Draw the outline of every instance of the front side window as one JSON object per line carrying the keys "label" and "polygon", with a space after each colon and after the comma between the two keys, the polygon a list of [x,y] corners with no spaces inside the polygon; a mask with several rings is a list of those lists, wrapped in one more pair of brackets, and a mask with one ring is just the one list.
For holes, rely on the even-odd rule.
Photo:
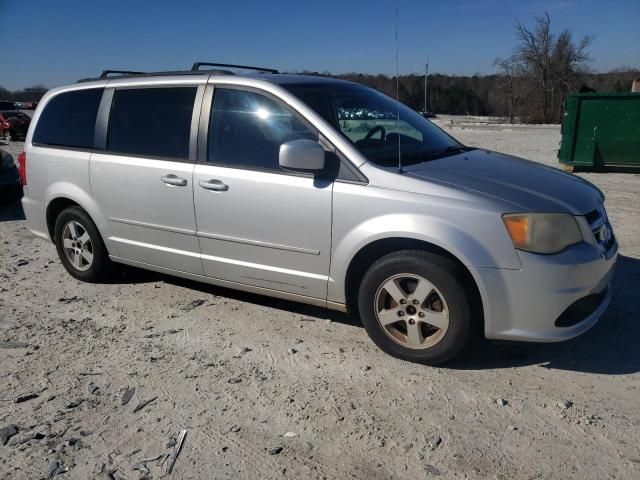
{"label": "front side window", "polygon": [[94,134],[96,118],[103,92],[103,88],[98,89],[88,89],[72,91],[59,94],[52,98],[46,105],[39,118],[32,140],[34,144],[81,148],[94,148]]}
{"label": "front side window", "polygon": [[279,170],[279,146],[291,140],[302,139],[318,139],[318,135],[304,123],[290,109],[270,98],[255,92],[235,89],[215,88],[213,106],[210,120],[208,148],[208,162],[272,170]]}
{"label": "front side window", "polygon": [[107,150],[114,153],[186,160],[189,155],[189,144],[191,123],[197,87],[162,87],[160,88],[132,88],[117,90],[114,93],[109,120],[107,139]]}
{"label": "front side window", "polygon": [[401,151],[402,165],[410,165],[458,153],[465,148],[442,130],[406,106],[370,88],[351,84],[325,85],[293,85],[282,85],[303,101],[335,127],[370,161],[380,166],[391,167],[398,165],[398,152]]}

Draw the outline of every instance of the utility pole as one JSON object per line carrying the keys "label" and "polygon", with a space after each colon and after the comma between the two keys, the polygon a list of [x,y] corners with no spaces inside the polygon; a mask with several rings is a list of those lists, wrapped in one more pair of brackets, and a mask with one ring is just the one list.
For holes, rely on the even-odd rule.
{"label": "utility pole", "polygon": [[424,92],[424,112],[426,113],[428,110],[428,58],[427,56],[427,61],[425,65],[425,73]]}

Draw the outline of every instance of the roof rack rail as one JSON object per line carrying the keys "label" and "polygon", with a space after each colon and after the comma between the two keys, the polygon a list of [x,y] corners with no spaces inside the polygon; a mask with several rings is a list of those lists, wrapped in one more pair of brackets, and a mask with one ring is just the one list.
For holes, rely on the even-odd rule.
{"label": "roof rack rail", "polygon": [[107,79],[110,74],[127,75],[141,75],[147,73],[145,72],[136,71],[118,70],[104,70],[99,77],[101,79]]}
{"label": "roof rack rail", "polygon": [[77,83],[108,79],[112,75],[123,77],[136,76],[140,75],[147,76],[176,75],[196,75],[205,73],[208,74],[218,74],[233,75],[234,71],[217,68],[206,70],[200,70],[200,66],[213,67],[224,67],[250,70],[275,74],[280,72],[275,69],[249,66],[217,63],[201,62],[195,62],[190,70],[147,72],[123,70],[105,70],[97,77],[78,79]]}
{"label": "roof rack rail", "polygon": [[201,66],[219,67],[234,68],[258,71],[276,74],[280,72],[277,69],[239,65],[218,63],[202,62],[197,62],[192,65],[191,71],[194,72],[199,71]]}

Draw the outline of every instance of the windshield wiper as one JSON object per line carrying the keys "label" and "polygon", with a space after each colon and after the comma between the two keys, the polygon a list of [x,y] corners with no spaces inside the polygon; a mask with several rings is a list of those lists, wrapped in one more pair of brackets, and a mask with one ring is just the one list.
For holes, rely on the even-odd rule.
{"label": "windshield wiper", "polygon": [[406,152],[402,152],[403,159],[402,160],[403,165],[408,165],[406,166],[418,164],[426,161],[431,160],[431,155],[427,153],[421,152],[417,152],[413,151],[413,152],[408,151]]}
{"label": "windshield wiper", "polygon": [[[440,150],[430,153],[418,151],[402,151],[402,162],[403,166],[408,166],[415,165],[448,156],[449,154],[453,154],[457,152],[463,152],[473,150],[475,150],[475,147],[469,147],[460,145],[456,146],[452,145]],[[395,165],[396,157],[383,157],[385,158],[371,159],[376,163],[383,164],[388,167]]]}
{"label": "windshield wiper", "polygon": [[446,156],[451,153],[469,151],[475,149],[472,147],[468,147],[460,145],[452,145],[428,155],[428,158],[431,159],[442,158],[440,157]]}
{"label": "windshield wiper", "polygon": [[420,161],[424,162],[433,160],[449,156],[458,152],[464,152],[472,150],[475,150],[475,147],[469,147],[460,145],[456,146],[451,145],[443,149],[430,153],[425,153],[421,154]]}
{"label": "windshield wiper", "polygon": [[443,149],[431,153],[419,152],[403,152],[403,164],[412,165],[437,159],[459,152],[473,150],[476,148],[458,145],[458,146],[451,145]]}

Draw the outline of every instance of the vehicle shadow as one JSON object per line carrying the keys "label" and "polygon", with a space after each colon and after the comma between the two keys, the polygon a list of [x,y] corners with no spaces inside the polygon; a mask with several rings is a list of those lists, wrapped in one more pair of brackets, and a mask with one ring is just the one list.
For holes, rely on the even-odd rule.
{"label": "vehicle shadow", "polygon": [[486,341],[476,342],[464,356],[447,366],[448,368],[470,370],[509,368],[532,365],[538,365],[543,368],[612,375],[631,374],[640,372],[640,350],[638,346],[640,339],[640,296],[637,291],[640,284],[640,259],[623,256],[619,256],[613,283],[613,298],[607,311],[593,328],[581,336],[565,342],[548,344],[536,343],[503,342],[497,343]]}
{"label": "vehicle shadow", "polygon": [[[620,255],[613,284],[613,297],[609,308],[597,325],[583,335],[575,339],[559,343],[494,342],[478,339],[463,356],[448,364],[444,368],[464,370],[476,370],[510,368],[537,365],[544,368],[613,375],[630,374],[640,371],[640,350],[637,346],[640,341],[640,297],[636,291],[640,283],[640,260]],[[116,283],[144,283],[161,281],[211,295],[219,296],[303,315],[310,320],[328,320],[354,327],[362,327],[359,319],[352,315],[303,304],[201,283],[153,272],[128,267],[112,280]]]}
{"label": "vehicle shadow", "polygon": [[201,292],[208,295],[218,296],[271,308],[278,309],[301,315],[312,321],[329,320],[347,325],[362,327],[360,320],[346,313],[291,301],[276,298],[208,284],[172,276],[160,273],[123,265],[112,279],[108,280],[107,283],[124,284],[152,283],[161,281],[169,284],[182,287]]}
{"label": "vehicle shadow", "polygon": [[572,173],[599,173],[603,174],[610,173],[619,173],[636,174],[640,173],[640,167],[636,165],[627,165],[629,166],[621,165],[608,165],[604,166],[600,166],[588,167],[575,167]]}
{"label": "vehicle shadow", "polygon": [[0,204],[0,222],[25,220],[25,216],[20,201],[13,202]]}

